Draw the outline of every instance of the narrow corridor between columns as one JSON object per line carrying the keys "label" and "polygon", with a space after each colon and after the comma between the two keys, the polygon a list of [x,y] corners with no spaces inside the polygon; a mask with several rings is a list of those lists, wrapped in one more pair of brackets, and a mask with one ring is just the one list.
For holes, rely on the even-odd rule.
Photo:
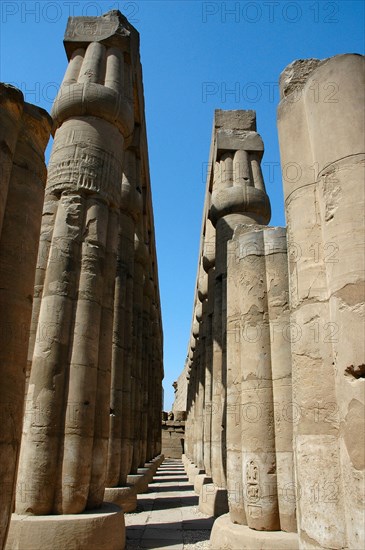
{"label": "narrow corridor between columns", "polygon": [[138,495],[137,512],[125,514],[126,532],[126,550],[148,549],[159,550],[206,550],[210,548],[209,539],[214,518],[201,513],[198,509],[199,496],[195,494],[193,486],[189,482],[181,461],[177,459],[166,459],[158,469],[153,481],[149,486],[148,493]]}

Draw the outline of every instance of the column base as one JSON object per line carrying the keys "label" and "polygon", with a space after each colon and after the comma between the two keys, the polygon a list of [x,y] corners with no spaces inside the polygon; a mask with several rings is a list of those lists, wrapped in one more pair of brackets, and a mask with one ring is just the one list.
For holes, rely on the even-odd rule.
{"label": "column base", "polygon": [[186,473],[187,473],[188,467],[192,464],[193,464],[187,456],[183,454],[182,457],[183,466]]}
{"label": "column base", "polygon": [[127,486],[105,488],[104,497],[104,501],[112,503],[122,508],[123,512],[127,513],[135,511],[137,507],[137,496],[136,487],[133,485],[125,485]]}
{"label": "column base", "polygon": [[150,461],[152,462],[146,462],[144,466],[145,468],[149,468],[153,477],[156,473],[158,468],[157,462],[156,462]]}
{"label": "column base", "polygon": [[124,512],[117,506],[110,503],[104,503],[100,509],[87,511],[80,514],[35,516],[13,514],[11,522],[5,550],[33,550],[37,549],[48,550],[98,550],[102,548],[106,550],[125,550],[125,533]]}
{"label": "column base", "polygon": [[148,479],[147,475],[141,474],[129,474],[127,477],[127,484],[135,487],[136,494],[140,494],[145,493],[148,491]]}
{"label": "column base", "polygon": [[135,487],[136,494],[142,494],[148,492],[149,484],[153,479],[153,473],[150,468],[137,468],[137,474],[129,474],[127,477],[127,484]]}
{"label": "column base", "polygon": [[136,494],[140,494],[148,492],[148,485],[153,481],[153,477],[157,470],[164,460],[164,455],[159,455],[149,462],[145,464],[145,467],[137,469],[137,474],[129,474],[127,477],[127,485],[134,486]]}
{"label": "column base", "polygon": [[194,490],[197,495],[200,495],[201,490],[203,485],[208,484],[212,484],[212,478],[203,473],[204,474],[199,474],[195,476],[194,483]]}
{"label": "column base", "polygon": [[188,467],[186,472],[190,483],[193,484],[196,476],[202,474],[204,474],[204,470],[200,468],[196,467],[194,463],[191,463]]}
{"label": "column base", "polygon": [[208,515],[217,517],[228,513],[229,510],[228,505],[228,495],[226,489],[217,487],[214,483],[210,483],[202,485],[201,490],[199,497],[199,511],[203,513]]}
{"label": "column base", "polygon": [[165,460],[165,456],[162,454],[160,455],[158,455],[148,462],[148,464],[154,464],[156,471],[163,462]]}
{"label": "column base", "polygon": [[228,513],[220,517],[214,522],[210,538],[210,546],[216,550],[235,550],[239,548],[241,550],[299,550],[299,541],[297,533],[289,533],[281,531],[258,531],[251,529],[247,526],[240,525],[232,523]]}
{"label": "column base", "polygon": [[158,455],[152,460],[152,462],[156,462],[157,464],[157,468],[162,464],[165,459],[165,456],[162,454]]}
{"label": "column base", "polygon": [[153,478],[153,471],[148,467],[141,467],[137,469],[137,474],[141,474],[146,477],[147,481],[148,484],[152,482]]}

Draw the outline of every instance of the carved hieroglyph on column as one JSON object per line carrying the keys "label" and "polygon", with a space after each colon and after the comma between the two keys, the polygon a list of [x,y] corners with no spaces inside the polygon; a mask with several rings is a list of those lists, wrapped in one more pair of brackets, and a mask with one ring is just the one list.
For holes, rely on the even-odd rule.
{"label": "carved hieroglyph on column", "polygon": [[79,513],[86,509],[99,507],[103,503],[109,430],[110,367],[112,351],[112,330],[123,158],[125,142],[133,130],[133,111],[131,100],[130,34],[128,21],[118,13],[112,12],[101,18],[70,18],[66,33],[65,44],[69,59],[69,64],[52,112],[57,128],[49,166],[46,195],[56,201],[53,227],[47,233],[51,233],[48,260],[43,276],[43,285],[29,384],[19,472],[19,487],[28,487],[27,491],[17,493],[16,512],[32,514]]}
{"label": "carved hieroglyph on column", "polygon": [[46,174],[43,154],[51,132],[51,119],[45,111],[23,101],[22,92],[10,86],[0,84],[0,164],[1,168],[0,195],[0,405],[1,432],[0,443],[0,549],[4,546],[13,505],[22,423],[27,345],[31,319],[32,298]]}
{"label": "carved hieroglyph on column", "polygon": [[296,421],[294,425],[294,447],[296,478],[298,487],[298,530],[301,548],[349,548],[353,550],[364,547],[363,489],[364,485],[364,312],[364,120],[365,60],[363,56],[348,54],[322,60],[311,59],[295,61],[285,69],[280,78],[281,100],[278,110],[278,125],[288,233],[291,322],[296,332],[292,339],[293,399],[296,406]]}

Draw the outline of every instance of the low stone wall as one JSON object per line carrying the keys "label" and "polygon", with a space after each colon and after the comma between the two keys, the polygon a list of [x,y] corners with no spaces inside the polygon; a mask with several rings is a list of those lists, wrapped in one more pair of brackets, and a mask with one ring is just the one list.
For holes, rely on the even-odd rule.
{"label": "low stone wall", "polygon": [[185,421],[171,420],[162,421],[162,452],[166,458],[181,458],[184,451],[185,429]]}

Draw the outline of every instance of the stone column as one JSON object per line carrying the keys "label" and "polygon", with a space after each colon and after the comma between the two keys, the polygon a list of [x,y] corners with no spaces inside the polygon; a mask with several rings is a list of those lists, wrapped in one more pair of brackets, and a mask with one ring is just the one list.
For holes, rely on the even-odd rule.
{"label": "stone column", "polygon": [[227,496],[227,481],[226,448],[227,442],[226,425],[227,355],[227,343],[226,339],[227,323],[227,243],[232,237],[235,228],[240,224],[267,223],[270,218],[270,207],[263,183],[259,164],[256,159],[261,159],[263,148],[262,140],[256,132],[255,112],[251,111],[234,111],[230,112],[216,111],[215,120],[216,135],[215,140],[216,153],[212,189],[212,201],[209,212],[209,217],[216,230],[213,336],[212,437],[212,477],[217,491],[212,500],[212,504],[205,508],[205,512],[214,503],[214,515],[219,515],[228,511]]}
{"label": "stone column", "polygon": [[143,234],[143,228],[140,221],[139,226],[135,234],[134,282],[133,307],[133,352],[132,375],[132,391],[134,423],[132,460],[131,469],[131,474],[137,474],[137,471],[140,466],[141,448],[142,404],[141,386],[142,382],[142,361],[143,339],[143,292],[145,280],[145,271],[148,259],[148,253]]}
{"label": "stone column", "polygon": [[[7,420],[4,431],[0,440],[0,446],[1,454],[4,458],[3,464],[0,468],[0,489],[3,496],[0,511],[0,548],[4,546],[10,518],[15,487],[17,457],[20,443],[20,432],[17,439],[14,435],[13,421],[9,422],[12,417],[8,410],[14,399],[11,388],[24,384],[23,378],[16,368],[16,386],[13,379],[8,388],[2,388],[0,404],[1,419],[3,424]],[[1,119],[0,130],[0,140],[4,145],[0,150],[1,179],[0,184],[0,240],[5,212],[10,179],[13,166],[13,162],[21,121],[24,104],[24,99],[21,91],[11,86],[0,83],[0,115]],[[15,335],[13,336],[13,327],[8,324],[7,316],[2,313],[0,319],[1,335],[0,370],[3,381],[11,380],[8,358],[2,356],[5,350],[10,349],[9,341],[16,345]],[[24,401],[24,397],[17,396],[15,403],[17,408],[21,411]],[[3,290],[0,295],[1,303],[6,295]],[[22,423],[18,422],[18,431]],[[16,443],[14,448],[12,443],[14,439]],[[20,249],[17,243],[16,250]],[[11,371],[15,367],[11,365]]]}
{"label": "stone column", "polygon": [[289,294],[286,229],[279,227],[271,227],[263,229],[268,313],[270,333],[270,344],[271,366],[275,428],[275,445],[276,477],[280,526],[281,530],[287,532],[297,532],[296,514],[297,502],[297,493],[295,487],[294,465],[293,458],[293,420],[295,423],[295,403],[293,407],[292,386],[292,369],[290,335]]}
{"label": "stone column", "polygon": [[108,229],[106,240],[109,245],[106,252],[105,260],[104,281],[102,293],[102,302],[100,322],[99,353],[95,415],[95,425],[92,451],[93,457],[90,482],[90,493],[87,504],[88,508],[98,507],[104,499],[104,492],[106,485],[109,434],[110,412],[111,363],[112,355],[112,343],[114,308],[114,297],[119,225],[119,209],[111,208],[109,212]]}
{"label": "stone column", "polygon": [[1,178],[0,197],[0,235],[2,230],[2,226],[6,205],[7,197],[15,150],[21,125],[21,121],[24,103],[23,92],[12,86],[0,82],[1,133],[0,135],[1,141],[4,145],[0,151]]}
{"label": "stone column", "polygon": [[154,405],[154,423],[155,427],[154,434],[154,456],[160,456],[162,448],[161,419],[161,415],[163,407],[162,380],[164,375],[163,366],[163,335],[161,329],[161,322],[159,300],[159,294],[155,285],[155,292],[156,302],[154,306],[154,317],[156,320],[156,339],[154,359],[155,380],[161,383],[154,383],[155,396]]}
{"label": "stone column", "polygon": [[187,389],[186,412],[185,435],[184,453],[183,457],[184,463],[184,467],[186,470],[186,465],[189,458],[190,436],[190,431],[187,430],[190,424],[190,369],[189,360],[187,356],[185,364],[186,371]]}
{"label": "stone column", "polygon": [[205,391],[204,414],[204,464],[206,476],[210,479],[212,474],[211,461],[211,437],[212,415],[212,369],[213,347],[212,329],[214,310],[214,289],[215,273],[214,269],[215,261],[215,231],[209,219],[207,219],[206,223],[203,256],[203,267],[207,274],[207,296],[206,319],[206,344],[205,367]]}
{"label": "stone column", "polygon": [[298,493],[298,529],[301,548],[360,548],[364,547],[363,511],[361,506],[364,466],[364,395],[363,391],[364,363],[363,319],[360,312],[363,306],[364,262],[364,193],[362,164],[364,160],[364,120],[362,114],[364,99],[364,56],[349,54],[320,61],[311,59],[296,61],[287,67],[280,77],[281,100],[278,110],[278,123],[286,214],[288,225],[290,304],[290,319],[295,331],[292,336],[293,400],[295,405],[294,440],[295,471]]}
{"label": "stone column", "polygon": [[202,274],[198,277],[197,300],[197,306],[195,312],[195,317],[199,324],[199,349],[197,401],[197,429],[196,433],[197,441],[197,448],[196,465],[199,470],[204,471],[204,418],[205,396],[205,374],[207,357],[206,356],[206,329],[207,325],[206,312],[206,290],[204,289],[203,274],[206,275],[201,267]]}
{"label": "stone column", "polygon": [[148,456],[150,460],[160,453],[157,450],[159,434],[161,430],[161,406],[159,381],[161,377],[159,358],[160,350],[159,326],[157,302],[156,289],[154,290],[154,299],[152,304],[151,319],[153,330],[152,370],[151,383],[151,411],[152,427],[150,437],[150,452]]}
{"label": "stone column", "polygon": [[251,529],[276,531],[280,529],[277,495],[275,444],[274,406],[271,364],[269,319],[267,301],[266,271],[263,230],[249,231],[240,240],[242,264],[239,277],[245,282],[238,289],[241,316],[240,353],[242,353],[241,388],[241,438],[244,506],[248,525]]}
{"label": "stone column", "polygon": [[227,341],[227,484],[230,514],[224,515],[215,522],[210,539],[212,547],[219,549],[239,545],[249,548],[269,546],[274,549],[297,548],[296,521],[296,495],[293,472],[291,367],[288,306],[288,283],[285,230],[281,228],[268,228],[263,225],[269,221],[270,211],[260,167],[262,152],[252,130],[250,139],[246,133],[246,143],[255,144],[254,149],[236,150],[237,163],[233,167],[233,179],[247,188],[242,203],[242,210],[247,219],[235,225],[231,239],[227,242]]}
{"label": "stone column", "polygon": [[188,356],[188,381],[187,404],[186,441],[185,453],[190,462],[194,461],[193,460],[193,441],[194,429],[193,414],[194,412],[193,407],[194,403],[195,377],[195,371],[193,367],[192,358],[192,352],[190,349]]}
{"label": "stone column", "polygon": [[144,336],[144,346],[142,362],[142,384],[143,390],[142,413],[142,440],[140,466],[144,467],[147,460],[147,451],[149,430],[151,427],[151,417],[149,414],[150,410],[149,405],[149,401],[152,397],[150,394],[150,380],[152,375],[151,368],[151,351],[153,335],[152,336],[151,315],[152,299],[154,291],[154,287],[150,269],[147,269],[145,281],[143,305],[143,320],[144,328],[143,332]]}
{"label": "stone column", "polygon": [[193,321],[192,334],[190,340],[190,346],[189,357],[191,361],[191,375],[190,379],[191,389],[190,429],[189,459],[191,460],[191,469],[187,472],[190,481],[192,481],[191,476],[197,473],[195,462],[196,460],[196,435],[197,413],[197,407],[196,403],[197,399],[198,371],[197,367],[198,361],[198,347],[199,343],[197,338],[199,330],[198,322],[195,320]]}
{"label": "stone column", "polygon": [[1,381],[0,402],[1,435],[0,440],[0,491],[1,495],[0,518],[0,548],[4,547],[13,506],[22,426],[27,348],[31,318],[31,312],[38,243],[41,221],[41,215],[46,177],[46,170],[44,162],[44,151],[50,135],[52,120],[45,111],[23,101],[21,92],[11,87],[0,84],[0,101],[1,135],[2,145],[0,155],[2,175],[0,202],[0,374]]}
{"label": "stone column", "polygon": [[155,380],[156,372],[155,374],[156,338],[156,324],[155,313],[156,309],[155,302],[155,290],[152,278],[149,278],[149,292],[151,300],[149,314],[150,334],[149,357],[149,366],[148,387],[147,394],[148,398],[147,407],[147,416],[149,423],[147,432],[146,451],[146,460],[150,461],[155,457],[153,449],[154,443],[155,419],[155,406],[156,408],[155,399],[156,399],[155,392]]}
{"label": "stone column", "polygon": [[199,421],[198,417],[199,411],[199,395],[200,355],[200,344],[199,331],[200,327],[195,315],[196,309],[194,311],[194,316],[195,320],[193,324],[193,338],[195,342],[195,348],[192,355],[192,369],[194,370],[193,383],[193,413],[192,417],[193,421],[193,433],[192,440],[193,438],[192,469],[189,475],[189,479],[193,484],[195,476],[198,472],[197,464],[200,447],[198,439],[199,433]]}
{"label": "stone column", "polygon": [[[243,475],[243,490],[238,484],[231,500],[231,516],[233,520],[257,530],[295,530],[295,497],[292,458],[291,396],[291,368],[289,340],[285,338],[288,327],[288,303],[285,230],[278,228],[251,228],[244,226],[237,228],[229,247],[230,254],[228,296],[228,316],[230,327],[228,342],[229,365],[235,378],[231,381],[236,402],[231,406],[239,430],[232,431],[234,446],[229,454],[236,459],[235,468],[241,467]],[[242,458],[240,454],[239,441],[242,447]]]}
{"label": "stone column", "polygon": [[132,456],[131,427],[131,407],[132,327],[133,289],[134,257],[134,241],[135,225],[142,209],[142,198],[141,193],[137,191],[137,163],[135,151],[131,150],[126,151],[122,184],[122,201],[121,205],[117,276],[115,282],[115,305],[114,310],[112,371],[110,424],[107,483],[107,487],[116,487],[125,485],[130,471]]}
{"label": "stone column", "polygon": [[[164,373],[163,366],[163,336],[162,331],[160,309],[159,304],[157,308],[158,313],[157,330],[157,344],[156,348],[157,354],[156,368],[157,376],[156,392],[155,417],[155,424],[156,428],[155,437],[155,449],[154,456],[160,456],[161,452],[161,415],[163,407],[162,386],[162,381]],[[160,458],[163,459],[163,456]],[[157,295],[157,288],[156,293]]]}
{"label": "stone column", "polygon": [[[199,367],[199,375],[200,385],[198,399],[198,444],[200,449],[200,456],[197,457],[197,465],[198,473],[194,480],[194,489],[196,493],[200,495],[203,485],[212,482],[211,475],[211,439],[212,405],[212,315],[213,301],[212,296],[212,278],[208,274],[214,264],[214,255],[210,249],[208,252],[209,244],[209,237],[214,236],[214,230],[209,220],[206,219],[204,241],[199,267],[197,282],[196,299],[198,305],[197,310],[199,312],[200,326],[199,337],[201,353]],[[209,279],[210,281],[210,292],[209,289]],[[210,302],[208,298],[210,295]]]}
{"label": "stone column", "polygon": [[[83,18],[69,18],[65,42],[70,62],[60,91],[55,101],[52,113],[57,128],[49,166],[47,193],[58,198],[57,208],[49,255],[58,261],[49,261],[46,269],[27,399],[29,415],[25,418],[19,473],[19,488],[16,506],[17,513],[40,515],[81,513],[86,509],[101,506],[104,494],[109,424],[110,364],[112,344],[112,312],[114,308],[114,288],[124,143],[133,129],[133,111],[120,86],[122,75],[132,69],[124,66],[123,53],[128,46],[131,29],[119,12],[112,12],[87,24]],[[94,40],[98,37],[90,28],[94,23],[103,37],[103,44]],[[52,326],[52,333],[45,339],[42,334],[42,326]],[[122,29],[125,37],[119,39]]]}

